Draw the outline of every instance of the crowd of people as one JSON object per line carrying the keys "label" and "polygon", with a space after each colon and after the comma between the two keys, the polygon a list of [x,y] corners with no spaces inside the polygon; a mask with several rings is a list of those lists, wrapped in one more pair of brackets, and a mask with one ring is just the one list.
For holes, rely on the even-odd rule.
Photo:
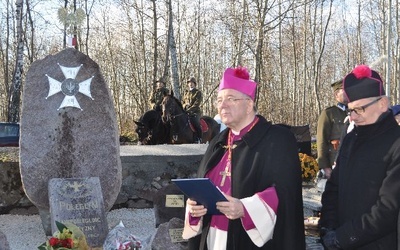
{"label": "crowd of people", "polygon": [[[301,170],[295,136],[287,129],[273,124],[257,113],[255,102],[257,83],[252,80],[246,67],[226,68],[221,78],[216,101],[217,114],[216,119],[226,126],[210,143],[198,168],[197,176],[208,178],[220,189],[228,200],[215,203],[218,214],[208,214],[208,209],[194,200],[187,198],[183,237],[189,240],[189,249],[234,249],[299,250],[305,249],[304,220],[303,215]],[[400,249],[398,228],[400,201],[400,105],[390,106],[390,99],[385,93],[383,81],[379,73],[365,65],[359,65],[341,79],[331,84],[336,105],[327,108],[319,115],[317,127],[317,161],[327,180],[322,196],[322,207],[319,223],[321,242],[326,250],[348,249],[373,250],[381,249],[388,250]],[[195,78],[190,78],[182,101],[184,108],[190,115],[193,124],[198,124],[201,110],[202,93],[196,88],[197,84]],[[160,104],[158,97],[167,91],[164,81],[158,81],[156,90],[150,99],[156,109]],[[196,137],[201,142],[201,129],[196,128]]]}

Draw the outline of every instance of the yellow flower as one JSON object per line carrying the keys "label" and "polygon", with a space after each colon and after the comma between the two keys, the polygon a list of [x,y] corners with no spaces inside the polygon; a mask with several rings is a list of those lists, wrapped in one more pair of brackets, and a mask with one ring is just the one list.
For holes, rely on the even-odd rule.
{"label": "yellow flower", "polygon": [[303,181],[310,181],[314,179],[315,178],[318,171],[319,170],[317,161],[311,156],[307,155],[308,154],[299,153],[299,157],[301,165],[302,173],[302,177]]}

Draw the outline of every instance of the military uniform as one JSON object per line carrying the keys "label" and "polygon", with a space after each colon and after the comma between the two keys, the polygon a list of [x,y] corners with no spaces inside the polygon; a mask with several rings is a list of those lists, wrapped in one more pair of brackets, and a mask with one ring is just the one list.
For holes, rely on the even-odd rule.
{"label": "military uniform", "polygon": [[320,115],[318,120],[317,131],[317,145],[318,157],[317,161],[320,169],[327,168],[331,168],[335,161],[338,150],[338,144],[343,134],[346,125],[344,121],[347,115],[345,110],[346,108],[344,104],[337,104],[339,105],[329,107],[323,111]]}
{"label": "military uniform", "polygon": [[183,100],[183,104],[185,111],[189,113],[191,115],[196,115],[200,117],[201,113],[200,106],[202,99],[202,94],[198,89],[194,88],[193,89],[185,91]]}
{"label": "military uniform", "polygon": [[151,108],[158,111],[161,111],[161,104],[164,97],[166,95],[170,92],[169,91],[166,87],[163,87],[156,89],[153,91],[149,100],[151,104]]}
{"label": "military uniform", "polygon": [[[183,104],[184,110],[188,113],[190,121],[193,125],[196,131],[195,132],[195,137],[198,137],[194,139],[194,140],[200,143],[202,140],[202,132],[200,124],[200,120],[201,112],[200,105],[202,101],[202,95],[201,91],[196,88],[192,88],[185,91],[183,99]],[[192,78],[186,82],[192,82],[196,85],[196,79]]]}

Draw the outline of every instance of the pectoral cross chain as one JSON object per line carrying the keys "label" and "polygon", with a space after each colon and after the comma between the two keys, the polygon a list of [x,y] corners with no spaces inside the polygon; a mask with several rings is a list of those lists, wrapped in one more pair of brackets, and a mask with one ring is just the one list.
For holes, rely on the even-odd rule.
{"label": "pectoral cross chain", "polygon": [[[226,179],[226,177],[231,177],[231,171],[230,173],[231,168],[232,154],[232,149],[234,149],[238,146],[237,145],[233,143],[232,129],[229,130],[228,138],[228,142],[226,146],[223,146],[223,148],[228,149],[228,154],[226,167],[225,167],[224,171],[223,171],[218,174],[222,176],[220,186],[223,187]],[[246,133],[250,131],[255,125],[258,121],[259,119],[260,118],[256,117],[255,118],[252,123],[252,124],[249,125],[249,128]]]}
{"label": "pectoral cross chain", "polygon": [[226,166],[224,170],[218,174],[222,176],[222,180],[221,181],[220,186],[223,187],[226,179],[226,177],[230,177],[231,175],[230,169],[231,167],[232,149],[236,148],[237,146],[237,145],[232,143],[232,140],[231,131],[230,129],[228,136],[228,145],[222,147],[228,149],[228,157]]}

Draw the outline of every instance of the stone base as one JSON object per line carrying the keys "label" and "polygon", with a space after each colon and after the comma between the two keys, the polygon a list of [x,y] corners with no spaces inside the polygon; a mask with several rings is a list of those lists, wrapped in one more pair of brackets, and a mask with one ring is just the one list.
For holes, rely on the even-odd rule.
{"label": "stone base", "polygon": [[186,250],[188,249],[188,245],[187,241],[184,241],[180,242],[179,240],[176,242],[174,241],[178,239],[171,238],[171,230],[173,230],[182,229],[184,225],[184,221],[180,219],[176,218],[174,218],[167,222],[160,225],[154,238],[151,245],[151,249],[154,250]]}
{"label": "stone base", "polygon": [[[170,179],[177,178],[194,177],[196,173],[199,164],[207,147],[207,144],[183,144],[181,145],[129,145],[120,147],[120,155],[122,166],[122,185],[113,209],[125,207],[132,208],[149,208],[153,207],[153,199],[158,190],[170,184]],[[14,182],[18,182],[20,185],[13,185],[6,183],[0,179],[0,187],[5,184],[8,188],[3,191],[3,194],[23,192],[17,196],[9,197],[7,204],[0,204],[0,213],[10,213],[10,211],[20,208],[26,209],[31,207],[35,208],[31,202],[24,195],[20,178],[19,169],[19,164],[14,158],[14,162],[10,162],[5,169],[0,163],[0,175],[6,175],[10,167],[15,171]],[[17,154],[19,148],[8,148],[13,154]],[[28,209],[35,212],[35,209]],[[9,177],[4,179],[9,181]]]}
{"label": "stone base", "polygon": [[39,209],[39,213],[42,223],[42,225],[46,235],[48,236],[52,236],[51,223],[51,216],[49,210],[41,209]]}

